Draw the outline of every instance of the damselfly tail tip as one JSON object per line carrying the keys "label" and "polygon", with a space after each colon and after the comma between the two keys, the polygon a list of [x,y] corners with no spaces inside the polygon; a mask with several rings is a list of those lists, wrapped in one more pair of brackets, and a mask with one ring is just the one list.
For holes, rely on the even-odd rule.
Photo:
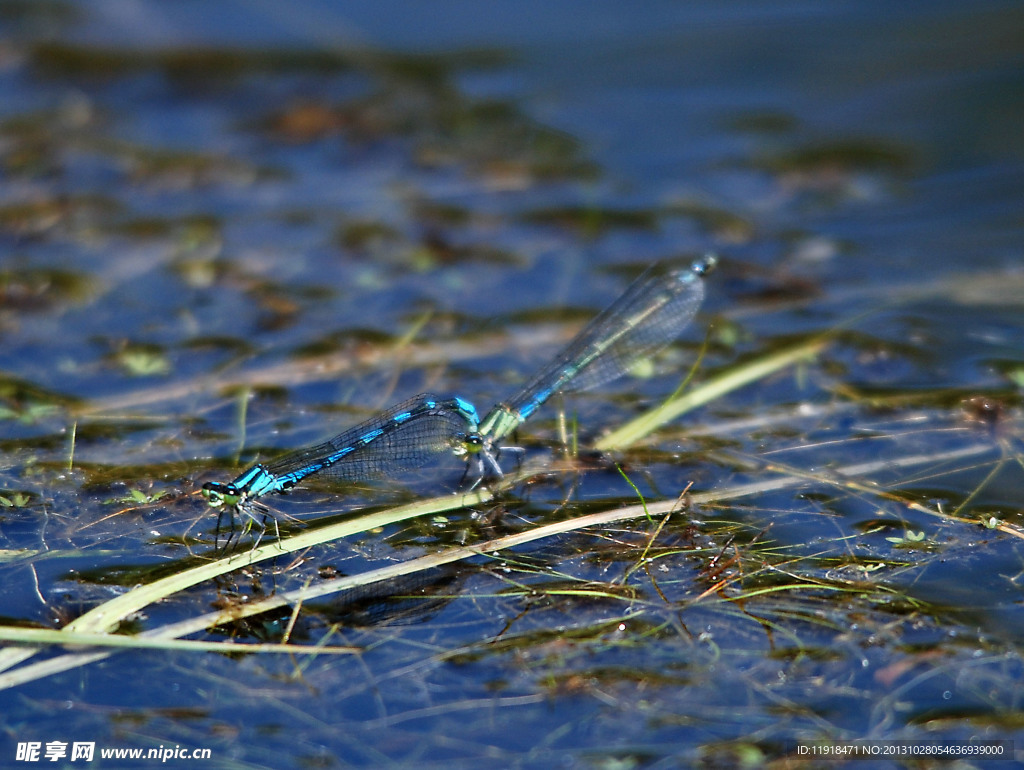
{"label": "damselfly tail tip", "polygon": [[693,262],[691,269],[696,275],[703,277],[714,270],[718,263],[719,258],[714,252],[707,252],[702,258]]}

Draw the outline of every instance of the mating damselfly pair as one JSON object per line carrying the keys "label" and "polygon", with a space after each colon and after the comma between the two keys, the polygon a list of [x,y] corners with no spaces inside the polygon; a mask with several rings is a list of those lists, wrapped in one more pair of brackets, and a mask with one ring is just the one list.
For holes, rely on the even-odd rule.
{"label": "mating damselfly pair", "polygon": [[350,481],[385,475],[420,466],[447,452],[468,459],[478,481],[503,475],[499,460],[500,443],[556,392],[581,391],[610,381],[628,372],[636,363],[660,350],[678,335],[694,317],[704,298],[704,277],[716,266],[717,257],[709,255],[682,269],[664,270],[656,266],[643,273],[616,301],[596,317],[515,396],[496,405],[481,421],[475,405],[459,396],[445,399],[423,393],[399,404],[319,445],[290,452],[275,460],[254,465],[230,483],[208,482],[201,489],[211,506],[236,506],[244,510],[264,494],[286,491],[313,475]]}

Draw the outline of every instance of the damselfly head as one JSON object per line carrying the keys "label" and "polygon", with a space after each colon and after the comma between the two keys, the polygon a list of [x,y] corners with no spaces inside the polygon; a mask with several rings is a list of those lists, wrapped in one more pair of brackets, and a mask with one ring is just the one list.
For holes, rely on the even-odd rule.
{"label": "damselfly head", "polygon": [[242,497],[242,493],[232,484],[225,484],[217,482],[206,482],[201,489],[201,494],[206,498],[207,502],[210,507],[219,507],[223,505],[238,505]]}
{"label": "damselfly head", "polygon": [[458,457],[467,457],[473,455],[477,455],[483,448],[485,443],[483,437],[476,432],[465,434],[459,434],[452,437],[451,443],[454,454]]}

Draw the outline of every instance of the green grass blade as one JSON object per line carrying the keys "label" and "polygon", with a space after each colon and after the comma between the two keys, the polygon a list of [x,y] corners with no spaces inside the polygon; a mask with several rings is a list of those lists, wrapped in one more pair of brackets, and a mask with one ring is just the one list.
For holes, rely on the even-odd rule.
{"label": "green grass blade", "polygon": [[[484,488],[469,494],[448,495],[358,517],[329,526],[300,533],[294,536],[187,570],[139,587],[108,601],[84,614],[64,627],[63,631],[96,634],[114,631],[123,618],[185,589],[234,570],[271,558],[421,516],[487,502],[494,494]],[[35,654],[34,648],[11,647],[0,651],[0,671],[5,671]]]}
{"label": "green grass blade", "polygon": [[361,516],[347,521],[308,531],[172,575],[119,596],[84,614],[64,627],[70,631],[96,633],[114,630],[122,619],[179,591],[234,570],[287,553],[295,552],[370,530],[384,527],[418,517],[487,502],[492,496],[488,490],[480,490],[469,494],[448,495]]}
{"label": "green grass blade", "polygon": [[285,644],[243,644],[232,642],[213,642],[182,640],[175,638],[148,638],[142,635],[131,636],[118,634],[69,632],[67,630],[11,627],[0,626],[0,639],[21,644],[72,645],[129,649],[157,649],[169,651],[204,652],[214,652],[228,654],[247,653],[278,653],[301,654],[323,653],[332,654],[352,654],[358,652],[359,648],[347,647],[318,647],[307,645]]}
{"label": "green grass blade", "polygon": [[812,339],[748,362],[713,379],[647,412],[608,434],[595,443],[595,448],[601,451],[612,451],[626,449],[670,421],[689,411],[719,398],[725,394],[763,378],[781,369],[813,357],[822,351],[830,343],[827,339],[817,336]]}

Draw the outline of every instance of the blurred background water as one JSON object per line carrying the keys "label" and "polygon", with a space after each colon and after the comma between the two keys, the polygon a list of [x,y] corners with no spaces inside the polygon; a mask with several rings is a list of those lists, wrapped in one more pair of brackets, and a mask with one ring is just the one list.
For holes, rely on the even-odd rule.
{"label": "blurred background water", "polygon": [[[372,650],[356,661],[325,658],[299,673],[290,661],[134,652],[18,688],[5,717],[4,757],[21,741],[82,739],[113,745],[213,746],[216,766],[482,765],[646,767],[783,760],[798,739],[1017,737],[1021,718],[1019,581],[1024,565],[1018,538],[949,519],[915,517],[908,500],[973,521],[1021,522],[1018,417],[1024,321],[1024,8],[1013,2],[812,3],[408,2],[9,2],[0,3],[0,479],[4,614],[9,625],[57,626],[151,573],[212,549],[215,520],[192,493],[204,480],[229,478],[250,460],[317,440],[420,390],[462,394],[486,411],[652,261],[686,262],[709,249],[723,255],[702,314],[661,375],[564,402],[587,441],[672,392],[707,334],[711,343],[697,380],[797,338],[843,326],[846,336],[813,366],[749,387],[674,425],[629,462],[647,496],[672,498],[691,481],[702,491],[763,476],[721,452],[815,468],[986,445],[990,454],[872,479],[903,496],[899,504],[829,488],[768,493],[741,505],[696,512],[665,541],[670,601],[688,601],[715,584],[721,560],[750,571],[749,591],[795,575],[808,584],[772,605],[670,607],[621,631],[617,605],[503,596],[493,574],[466,572],[415,620],[341,635]],[[606,508],[634,496],[620,476],[609,469],[529,486],[503,503],[519,523]],[[367,535],[309,559],[347,571],[456,542],[477,524],[467,519]],[[279,502],[288,517],[352,510],[457,489],[458,468],[338,496],[329,489]],[[610,580],[636,533],[626,530],[521,554],[522,561],[582,580]],[[213,602],[282,589],[299,579],[285,562],[135,618],[140,628],[204,611]],[[553,407],[520,437],[535,457],[558,445]],[[837,600],[825,581],[855,574],[863,593]],[[270,622],[232,632],[239,640],[281,634]],[[340,616],[311,612],[309,640]]]}

